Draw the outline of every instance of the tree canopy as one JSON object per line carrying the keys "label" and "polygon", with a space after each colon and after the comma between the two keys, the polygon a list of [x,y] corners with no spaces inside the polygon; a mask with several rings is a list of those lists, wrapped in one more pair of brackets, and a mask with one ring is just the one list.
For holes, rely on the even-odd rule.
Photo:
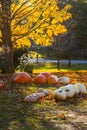
{"label": "tree canopy", "polygon": [[[31,42],[31,39],[35,41],[35,43],[39,44],[43,44],[43,45],[47,46],[52,44],[54,40],[53,37],[56,35],[65,33],[67,30],[63,23],[70,18],[71,18],[71,14],[68,12],[71,7],[70,5],[66,5],[65,7],[60,10],[60,9],[57,4],[57,1],[55,0],[35,0],[17,0],[13,1],[11,0],[10,10],[11,16],[10,15],[11,29],[11,40],[14,46],[19,47],[22,45],[23,46],[30,46]],[[3,20],[2,22],[2,28],[3,26]],[[7,0],[3,1],[6,2],[6,1]],[[5,13],[4,15],[6,15]]]}
{"label": "tree canopy", "polygon": [[64,27],[64,22],[71,18],[72,16],[69,11],[69,10],[71,7],[72,6],[68,4],[64,7],[60,9],[58,5],[58,1],[56,0],[33,0],[0,0],[0,41],[3,48],[3,52],[5,53],[6,59],[8,59],[9,63],[9,69],[13,60],[13,55],[12,57],[13,52],[13,48],[18,48],[23,47],[25,46],[30,47],[31,43],[31,41],[33,41],[37,44],[42,44],[40,45],[48,46],[52,44],[54,40],[54,36],[57,36],[58,34],[62,34],[66,32],[67,30],[65,26]]}

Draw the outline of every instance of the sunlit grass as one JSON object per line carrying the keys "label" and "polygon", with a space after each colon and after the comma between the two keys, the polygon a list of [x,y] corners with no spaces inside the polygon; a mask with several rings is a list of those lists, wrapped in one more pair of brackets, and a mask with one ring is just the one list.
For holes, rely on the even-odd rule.
{"label": "sunlit grass", "polygon": [[43,57],[43,55],[34,51],[30,51],[30,55],[34,58],[36,58],[38,54],[38,59],[39,58]]}
{"label": "sunlit grass", "polygon": [[67,67],[69,66],[65,64],[60,64],[60,66],[58,70],[57,64],[47,63],[38,63],[40,64],[36,64],[33,72],[36,73],[44,72],[48,72],[52,73],[55,72],[53,73],[62,72],[70,72],[74,71],[79,72],[87,72],[87,65],[82,65],[72,64],[71,67]]}

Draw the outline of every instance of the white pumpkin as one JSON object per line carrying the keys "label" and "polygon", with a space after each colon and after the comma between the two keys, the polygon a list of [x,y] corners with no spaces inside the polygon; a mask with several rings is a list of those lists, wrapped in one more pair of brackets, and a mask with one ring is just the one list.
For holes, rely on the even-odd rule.
{"label": "white pumpkin", "polygon": [[44,88],[39,88],[38,91],[40,93],[44,93],[46,97],[47,96],[49,95],[51,91],[50,90],[42,89]]}
{"label": "white pumpkin", "polygon": [[70,83],[70,78],[63,76],[64,77],[60,77],[58,80],[58,82],[65,85]]}
{"label": "white pumpkin", "polygon": [[66,93],[63,89],[63,87],[60,88],[54,91],[54,96],[56,99],[60,99],[65,100],[66,98]]}
{"label": "white pumpkin", "polygon": [[75,94],[79,94],[80,92],[80,91],[74,84],[73,86],[75,90]]}
{"label": "white pumpkin", "polygon": [[45,90],[43,88],[39,88],[38,91],[39,92],[43,92]]}
{"label": "white pumpkin", "polygon": [[79,89],[79,92],[83,93],[81,94],[86,94],[87,90],[86,92],[86,87],[84,85],[80,83],[76,83],[75,86],[75,87]]}
{"label": "white pumpkin", "polygon": [[38,102],[39,100],[40,99],[46,95],[43,93],[34,93],[30,95],[25,97],[24,101],[31,102]]}
{"label": "white pumpkin", "polygon": [[70,97],[70,98],[74,96],[75,94],[75,87],[74,89],[73,84],[69,84],[69,85],[64,86],[64,90],[66,93],[66,97]]}

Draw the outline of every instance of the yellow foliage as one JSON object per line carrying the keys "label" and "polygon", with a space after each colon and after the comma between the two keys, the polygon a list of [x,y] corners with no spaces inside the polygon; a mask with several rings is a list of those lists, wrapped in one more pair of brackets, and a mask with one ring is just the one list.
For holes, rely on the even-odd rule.
{"label": "yellow foliage", "polygon": [[31,46],[31,42],[30,41],[27,37],[24,37],[20,39],[15,43],[17,44],[17,48],[20,48],[25,46],[30,47]]}
{"label": "yellow foliage", "polygon": [[17,46],[18,48],[22,46],[26,46],[30,47],[30,42],[29,38],[36,42],[36,44],[40,44],[46,46],[52,45],[52,44],[54,41],[53,36],[57,36],[66,32],[67,30],[63,24],[65,20],[66,21],[72,17],[72,16],[69,12],[70,7],[71,9],[71,5],[66,5],[63,9],[59,9],[58,4],[57,6],[56,0],[24,0],[20,0],[18,5],[14,2],[11,6],[12,16],[11,26],[12,36],[12,42],[14,38],[14,36],[17,41]]}
{"label": "yellow foliage", "polygon": [[52,37],[53,32],[51,31],[53,30],[47,30],[47,33],[49,37]]}

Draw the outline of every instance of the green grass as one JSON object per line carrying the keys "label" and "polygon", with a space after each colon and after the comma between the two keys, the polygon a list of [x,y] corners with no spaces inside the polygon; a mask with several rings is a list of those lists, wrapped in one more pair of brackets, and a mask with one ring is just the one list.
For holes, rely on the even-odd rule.
{"label": "green grass", "polygon": [[[0,91],[0,130],[62,130],[62,127],[65,123],[65,125],[70,124],[69,119],[72,117],[67,117],[66,120],[62,120],[59,116],[62,112],[66,112],[66,114],[70,111],[71,114],[71,111],[76,111],[83,110],[85,105],[85,114],[87,114],[87,101],[85,101],[85,104],[77,101],[73,99],[68,100],[64,101],[57,101],[57,102],[50,100],[46,100],[46,99],[41,103],[29,103],[23,102],[23,100],[25,96],[34,92],[38,90],[39,86],[34,84],[20,85],[11,84],[13,85],[10,87],[8,86]],[[53,89],[57,89],[56,86],[45,86],[43,85],[42,87],[49,89],[52,91]],[[61,124],[61,128],[60,125],[59,125],[56,129],[56,125]],[[76,128],[78,127],[76,126],[75,126]]]}
{"label": "green grass", "polygon": [[60,64],[60,67],[58,71],[57,64],[49,63],[37,63],[39,64],[35,64],[34,69],[34,73],[38,73],[42,71],[43,72],[47,71],[48,72],[61,72],[59,71],[63,72],[67,72],[76,71],[81,72],[79,71],[84,72],[86,72],[87,70],[87,65],[82,64],[84,65],[80,64],[72,64],[71,67],[67,67],[69,66],[66,64]]}
{"label": "green grass", "polygon": [[43,57],[43,55],[39,53],[34,51],[30,51],[30,55],[34,58],[36,58],[37,54],[39,58]]}
{"label": "green grass", "polygon": [[[26,95],[27,95],[34,92],[38,89],[38,86],[34,85],[28,85],[24,86],[20,85],[13,85],[11,89],[10,87],[10,90],[2,90],[0,93],[0,130],[31,130],[45,130],[48,128],[44,128],[47,127],[51,130],[52,128],[50,129],[51,123],[49,126],[49,119],[48,121],[45,117],[48,111],[47,112],[47,108],[49,111],[53,106],[53,104],[50,105],[50,101],[46,102],[42,104],[38,103],[34,104],[22,102],[22,101]],[[47,125],[45,126],[45,122]]]}

